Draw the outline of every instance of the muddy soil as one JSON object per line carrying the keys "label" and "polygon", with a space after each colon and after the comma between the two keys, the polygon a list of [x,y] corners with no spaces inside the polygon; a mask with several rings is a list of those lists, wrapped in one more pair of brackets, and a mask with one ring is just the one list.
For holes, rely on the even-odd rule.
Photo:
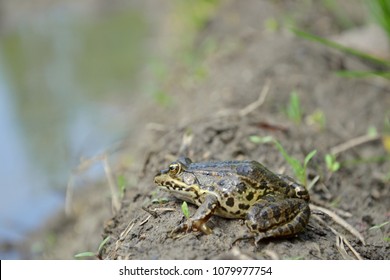
{"label": "muddy soil", "polygon": [[[390,84],[387,80],[365,79],[350,79],[337,76],[334,71],[352,67],[367,69],[367,65],[356,59],[293,36],[284,30],[270,32],[265,24],[271,17],[281,22],[292,10],[300,24],[323,35],[338,31],[331,14],[313,5],[303,9],[294,1],[239,1],[225,1],[199,36],[199,42],[211,37],[217,41],[218,49],[205,59],[208,77],[184,88],[180,80],[169,88],[176,103],[166,112],[161,112],[160,121],[166,121],[165,129],[155,132],[151,139],[149,148],[145,150],[142,170],[136,187],[127,189],[120,213],[106,223],[103,237],[111,236],[101,257],[108,259],[229,259],[244,258],[267,259],[356,259],[358,254],[362,259],[390,259],[390,224],[377,228],[371,227],[390,221],[390,188],[384,177],[390,169],[390,160],[363,160],[383,157],[387,154],[380,137],[339,152],[337,159],[343,164],[341,170],[331,173],[326,167],[323,157],[338,145],[366,134],[369,127],[374,126],[381,132],[390,107]],[[310,190],[313,205],[321,205],[336,212],[364,237],[365,243],[326,215],[313,213],[306,231],[290,238],[263,240],[256,249],[252,240],[243,240],[232,245],[233,241],[247,230],[242,220],[230,220],[214,216],[209,221],[214,234],[188,233],[176,239],[167,236],[169,232],[185,219],[181,210],[181,201],[169,194],[158,190],[152,181],[157,171],[166,167],[180,155],[186,155],[194,161],[251,159],[261,162],[273,171],[293,176],[292,170],[273,144],[255,143],[253,135],[261,137],[271,136],[279,141],[289,153],[301,160],[312,150],[318,150],[308,167],[309,182],[318,175],[318,180]],[[299,95],[304,118],[300,124],[293,123],[287,116],[285,110],[294,89]],[[256,101],[262,91],[268,84],[269,90],[264,102],[253,110],[243,113],[242,109]],[[323,111],[326,121],[322,128],[309,117],[318,110]],[[362,12],[361,7],[355,7],[349,15],[352,20],[359,22]],[[341,235],[346,239],[357,254],[345,245],[345,251],[338,244]],[[197,207],[190,205],[190,213],[194,213]],[[145,208],[157,214],[152,216]],[[321,224],[315,216],[326,222]]]}
{"label": "muddy soil", "polygon": [[[95,250],[104,238],[110,237],[100,256],[105,259],[347,259],[390,259],[390,224],[374,227],[390,221],[390,187],[386,176],[390,169],[389,157],[380,138],[376,138],[340,151],[336,159],[343,165],[337,172],[328,172],[323,157],[335,147],[366,134],[369,127],[376,127],[381,133],[390,107],[390,82],[383,79],[352,79],[336,76],[335,71],[344,69],[361,70],[372,70],[371,66],[357,59],[294,36],[280,25],[275,29],[274,22],[285,23],[292,20],[303,29],[324,36],[338,35],[343,32],[338,14],[318,5],[317,1],[263,1],[255,0],[237,1],[221,1],[215,14],[197,37],[196,44],[200,48],[212,40],[215,49],[204,54],[200,63],[205,71],[201,78],[188,77],[188,72],[176,66],[162,89],[170,94],[173,103],[167,107],[138,103],[139,115],[136,121],[150,133],[139,130],[138,139],[131,139],[130,143],[143,143],[137,150],[137,166],[128,171],[121,166],[111,166],[115,174],[128,176],[129,182],[137,178],[137,182],[126,189],[120,212],[111,219],[109,192],[105,182],[81,192],[75,198],[80,213],[72,218],[60,219],[47,231],[55,234],[55,241],[41,246],[46,247],[34,258],[71,259],[77,252]],[[231,220],[213,216],[207,224],[213,228],[213,234],[208,235],[192,232],[175,239],[169,237],[168,233],[184,220],[180,201],[168,193],[159,191],[153,183],[154,175],[182,154],[195,161],[249,159],[261,162],[272,171],[294,176],[287,162],[272,143],[255,143],[259,137],[271,136],[279,141],[289,154],[301,160],[314,148],[318,152],[308,165],[309,182],[318,176],[318,180],[310,190],[312,205],[319,205],[338,213],[348,224],[363,236],[365,243],[327,215],[314,211],[305,231],[293,237],[264,240],[255,248],[253,240],[243,240],[231,245],[234,240],[247,232],[243,220]],[[365,9],[354,1],[339,1],[346,7],[343,11],[349,22],[355,25],[363,24],[367,17]],[[297,125],[286,115],[286,107],[294,89],[300,98],[304,119]],[[269,88],[264,102],[247,111],[249,105],[254,104],[265,87]],[[325,115],[325,123],[320,125],[312,119],[320,111]],[[349,242],[356,254],[346,245],[339,246],[341,237]],[[32,243],[42,240],[43,233],[39,233]],[[190,214],[194,213],[197,207],[189,205]]]}

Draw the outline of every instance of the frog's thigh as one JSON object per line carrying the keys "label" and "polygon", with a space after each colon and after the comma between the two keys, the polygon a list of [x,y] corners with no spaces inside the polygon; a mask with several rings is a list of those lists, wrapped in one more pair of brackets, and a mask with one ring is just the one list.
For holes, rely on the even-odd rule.
{"label": "frog's thigh", "polygon": [[310,214],[310,209],[307,203],[303,200],[295,198],[288,198],[278,201],[268,201],[264,199],[259,201],[250,208],[247,217],[246,224],[250,231],[258,234],[260,239],[266,237],[289,236],[297,233],[303,230],[308,222]]}
{"label": "frog's thigh", "polygon": [[191,219],[192,223],[192,227],[206,234],[211,234],[212,230],[206,225],[206,223],[212,215],[218,205],[218,200],[216,196],[214,195],[207,195],[204,201],[199,207]]}

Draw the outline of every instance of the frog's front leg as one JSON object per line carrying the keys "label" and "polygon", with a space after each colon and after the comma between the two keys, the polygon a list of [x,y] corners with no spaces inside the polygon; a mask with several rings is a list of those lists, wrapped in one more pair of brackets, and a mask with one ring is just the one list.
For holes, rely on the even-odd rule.
{"label": "frog's front leg", "polygon": [[310,215],[310,209],[308,204],[305,200],[296,198],[287,198],[279,199],[270,195],[264,197],[256,203],[249,209],[246,220],[246,225],[255,238],[256,245],[257,243],[264,238],[271,237],[276,237],[291,236],[304,230],[308,222]]}
{"label": "frog's front leg", "polygon": [[218,205],[218,198],[214,195],[210,194],[206,196],[204,201],[199,207],[193,216],[185,222],[180,225],[172,231],[171,235],[184,231],[189,231],[191,230],[200,231],[206,234],[211,234],[212,230],[206,225],[207,222],[210,218]]}

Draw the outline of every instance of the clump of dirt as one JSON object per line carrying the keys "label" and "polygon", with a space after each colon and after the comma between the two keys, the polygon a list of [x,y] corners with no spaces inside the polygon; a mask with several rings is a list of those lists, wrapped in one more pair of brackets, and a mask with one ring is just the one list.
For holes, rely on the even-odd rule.
{"label": "clump of dirt", "polygon": [[[379,228],[371,228],[389,220],[390,191],[383,178],[390,168],[388,159],[371,162],[359,162],[363,159],[385,156],[386,152],[380,138],[373,138],[366,142],[340,151],[337,158],[342,164],[342,169],[332,173],[326,169],[324,158],[335,146],[365,134],[369,126],[382,128],[385,115],[390,105],[388,81],[338,78],[333,72],[350,63],[357,65],[359,61],[291,36],[285,32],[267,32],[264,23],[268,17],[283,18],[283,9],[266,1],[245,1],[245,3],[230,1],[223,5],[201,36],[216,38],[219,46],[230,45],[229,49],[210,55],[206,61],[209,73],[207,79],[191,87],[184,94],[181,86],[173,86],[172,93],[178,102],[170,116],[183,121],[169,129],[155,134],[136,188],[128,189],[120,213],[107,224],[103,235],[111,237],[102,256],[107,259],[198,259],[229,258],[331,259],[354,258],[358,255],[364,259],[390,259],[390,246],[387,240],[390,233],[390,225]],[[180,155],[188,156],[194,161],[216,160],[251,159],[259,161],[275,172],[292,176],[291,169],[273,144],[254,143],[252,135],[261,137],[270,136],[279,141],[290,154],[302,160],[310,151],[317,149],[317,154],[309,164],[308,175],[310,180],[319,175],[319,180],[310,191],[313,204],[340,210],[344,219],[364,237],[365,243],[327,216],[313,213],[306,231],[290,238],[263,240],[257,249],[251,240],[239,241],[232,246],[233,241],[245,233],[246,229],[242,220],[230,220],[213,216],[209,222],[214,234],[189,233],[178,239],[169,238],[168,233],[184,220],[181,210],[181,201],[167,193],[159,192],[153,182],[153,178],[157,171],[166,167]],[[294,89],[299,95],[305,118],[297,125],[288,119],[285,110]],[[265,102],[250,112],[240,115],[240,110],[255,101],[269,81],[270,87]],[[332,229],[346,238],[357,253],[337,245],[340,240]],[[322,112],[327,122],[321,126],[311,121],[314,112]],[[314,216],[319,216],[326,224],[320,224]],[[196,210],[195,206],[190,206],[191,214]]]}

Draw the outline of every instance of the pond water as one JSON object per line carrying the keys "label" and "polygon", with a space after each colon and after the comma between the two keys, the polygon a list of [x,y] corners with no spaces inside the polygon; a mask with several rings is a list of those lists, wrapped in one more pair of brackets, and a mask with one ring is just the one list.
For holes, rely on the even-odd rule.
{"label": "pond water", "polygon": [[[61,5],[57,5],[5,32],[0,38],[0,171],[1,175],[0,192],[0,244],[14,244],[24,239],[27,234],[40,226],[63,205],[66,186],[71,170],[76,167],[81,157],[89,157],[97,154],[128,133],[131,122],[128,118],[132,97],[137,94],[138,76],[145,54],[145,40],[147,32],[147,24],[142,12],[130,6],[123,7],[86,16],[84,12]],[[4,252],[0,250],[0,259],[18,258],[14,251]],[[96,170],[91,176],[98,176],[100,170]]]}

